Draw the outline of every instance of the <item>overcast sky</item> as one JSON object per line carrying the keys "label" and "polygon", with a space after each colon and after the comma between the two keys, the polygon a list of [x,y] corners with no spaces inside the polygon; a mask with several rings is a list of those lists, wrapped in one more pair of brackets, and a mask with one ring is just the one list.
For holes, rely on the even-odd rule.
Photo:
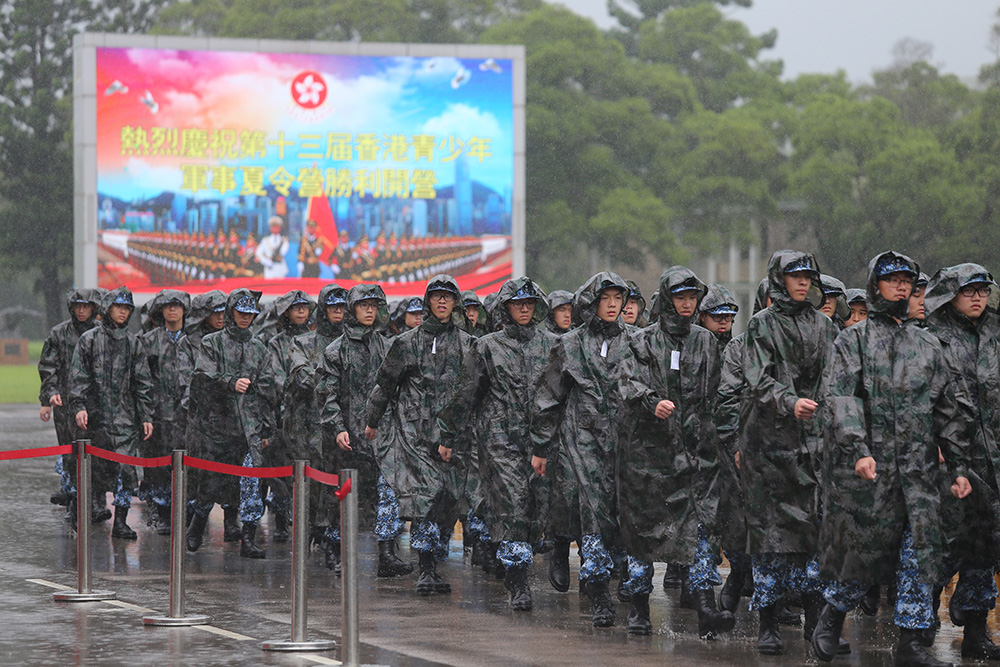
{"label": "overcast sky", "polygon": [[[777,27],[778,41],[769,58],[784,60],[786,79],[805,72],[831,73],[843,68],[852,82],[869,81],[871,72],[891,64],[893,47],[900,39],[909,38],[931,43],[934,48],[932,62],[944,72],[957,74],[964,79],[975,79],[981,65],[996,60],[988,47],[989,35],[1000,0],[755,0],[752,9],[722,8],[728,15],[747,24],[756,35]],[[606,0],[559,0],[577,13],[593,18],[602,29],[613,24],[606,10]]]}

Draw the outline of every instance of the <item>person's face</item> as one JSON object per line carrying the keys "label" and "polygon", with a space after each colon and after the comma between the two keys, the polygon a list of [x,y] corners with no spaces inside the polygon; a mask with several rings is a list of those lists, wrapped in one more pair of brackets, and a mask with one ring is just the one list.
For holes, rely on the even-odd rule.
{"label": "person's face", "polygon": [[479,306],[474,304],[465,307],[465,312],[467,317],[474,327],[478,322],[479,314]]}
{"label": "person's face", "polygon": [[165,305],[162,309],[162,315],[167,326],[180,324],[183,320],[184,314],[184,309],[182,305],[177,303],[172,303]]}
{"label": "person's face", "polygon": [[986,307],[990,291],[990,286],[986,283],[975,283],[961,288],[956,296],[952,299],[952,303],[955,310],[972,320],[977,320],[982,314]]}
{"label": "person's face", "polygon": [[108,316],[113,323],[119,326],[124,325],[132,311],[130,307],[124,305],[116,304],[111,306],[108,311]]}
{"label": "person's face", "polygon": [[308,320],[309,314],[309,307],[305,304],[295,304],[290,307],[287,312],[289,322],[293,325],[302,325]]}
{"label": "person's face", "polygon": [[[338,304],[334,305],[326,306],[325,310],[327,318],[330,323],[337,324],[343,320],[345,315],[345,306]],[[368,325],[362,322],[366,326]]]}
{"label": "person's face", "polygon": [[73,306],[74,316],[78,322],[83,322],[91,318],[95,309],[91,303],[78,303]]}
{"label": "person's face", "polygon": [[731,329],[733,321],[733,315],[729,314],[724,314],[718,315],[706,313],[702,313],[700,319],[703,327],[714,333],[726,333]]}
{"label": "person's face", "polygon": [[849,327],[859,323],[867,318],[868,314],[867,304],[863,303],[850,303],[851,315],[845,322],[845,326]]}
{"label": "person's face", "polygon": [[422,319],[422,312],[407,312],[405,315],[404,322],[405,326],[409,329],[415,328],[421,325]]}
{"label": "person's face", "polygon": [[797,271],[784,274],[784,284],[787,291],[790,296],[794,301],[799,302],[805,301],[812,283],[812,274],[807,271]]}
{"label": "person's face", "polygon": [[[354,305],[353,310],[355,318],[362,326],[371,326],[375,321],[377,315],[378,303],[375,299],[367,299],[359,302]],[[332,306],[327,309],[328,315],[331,309],[337,308],[341,308],[341,319],[343,316],[343,308],[339,306]]]}
{"label": "person's face", "polygon": [[451,316],[456,304],[456,296],[450,292],[442,290],[433,290],[428,296],[431,312],[439,321],[447,321]]}
{"label": "person's face", "polygon": [[209,328],[216,331],[220,330],[224,325],[224,311],[217,312],[212,312],[206,319]]}
{"label": "person's face", "polygon": [[672,302],[675,309],[679,316],[684,317],[690,317],[695,311],[697,307],[699,292],[692,290],[688,290],[671,295]]}
{"label": "person's face", "polygon": [[563,304],[553,309],[553,320],[558,327],[564,331],[570,328],[572,321],[572,304]]}
{"label": "person's face", "polygon": [[638,319],[639,315],[639,303],[637,299],[632,298],[627,300],[622,313],[623,320],[628,324],[634,325]]}
{"label": "person's face", "polygon": [[510,301],[506,304],[507,310],[514,322],[520,325],[527,325],[531,320],[534,314],[537,302],[533,299],[526,299],[524,300],[514,300]]}
{"label": "person's face", "polygon": [[833,318],[836,310],[837,300],[837,296],[833,294],[826,294],[824,299],[823,306],[818,310],[832,319]]}
{"label": "person's face", "polygon": [[623,302],[623,291],[618,288],[606,288],[601,291],[598,299],[596,315],[600,319],[607,322],[612,322],[616,320],[621,313]]}
{"label": "person's face", "polygon": [[280,235],[281,230],[281,226],[279,225],[274,225],[270,226],[270,233],[273,235]]}
{"label": "person's face", "polygon": [[892,302],[896,302],[908,299],[913,289],[913,279],[910,275],[903,272],[896,272],[878,279],[877,286],[880,294],[883,299]]}
{"label": "person's face", "polygon": [[238,328],[245,329],[249,327],[255,318],[255,313],[245,313],[238,311],[234,311],[234,319]]}
{"label": "person's face", "polygon": [[923,320],[926,316],[924,302],[925,285],[915,286],[909,298],[909,312],[908,314],[910,318]]}

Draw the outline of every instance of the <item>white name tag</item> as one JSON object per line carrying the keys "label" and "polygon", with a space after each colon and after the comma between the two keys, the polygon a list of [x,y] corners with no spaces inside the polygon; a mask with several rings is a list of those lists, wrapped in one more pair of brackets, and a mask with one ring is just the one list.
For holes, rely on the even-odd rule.
{"label": "white name tag", "polygon": [[608,344],[606,340],[602,342],[601,355],[602,359],[607,357],[608,349]]}
{"label": "white name tag", "polygon": [[432,341],[432,355],[436,355],[436,336]]}
{"label": "white name tag", "polygon": [[670,370],[680,370],[680,351],[675,350],[671,352]]}

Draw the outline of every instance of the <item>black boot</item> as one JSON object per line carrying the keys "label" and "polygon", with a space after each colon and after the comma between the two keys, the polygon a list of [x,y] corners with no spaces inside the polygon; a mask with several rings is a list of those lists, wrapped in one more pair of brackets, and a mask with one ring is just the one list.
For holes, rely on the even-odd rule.
{"label": "black boot", "polygon": [[224,515],[224,542],[235,542],[241,540],[241,526],[238,517],[238,508],[234,507],[223,507]]}
{"label": "black boot", "polygon": [[503,581],[505,578],[505,568],[501,560],[497,556],[499,549],[500,543],[491,541],[487,543],[487,551],[493,557],[493,571],[495,578],[499,581]]}
{"label": "black boot", "polygon": [[986,623],[987,617],[987,611],[965,611],[965,619],[964,634],[961,649],[961,657],[979,660],[1000,660],[1000,648],[993,643]]}
{"label": "black boot", "polygon": [[404,561],[399,558],[396,553],[396,544],[395,539],[379,541],[379,557],[377,575],[379,577],[395,577],[410,574],[413,570],[412,564]]}
{"label": "black boot", "polygon": [[876,616],[880,605],[881,589],[878,584],[873,584],[868,590],[865,595],[859,603],[859,607],[863,613],[869,616]]}
{"label": "black boot", "polygon": [[257,528],[257,523],[253,522],[244,522],[242,526],[241,539],[240,556],[245,558],[262,559],[266,557],[265,551],[255,543],[255,536]]}
{"label": "black boot", "polygon": [[192,503],[189,502],[185,509],[185,527],[189,526],[192,520],[195,513]]}
{"label": "black boot", "polygon": [[208,517],[194,512],[191,521],[187,528],[186,537],[187,551],[196,552],[201,546],[205,529],[207,525]]}
{"label": "black boot", "polygon": [[652,635],[652,627],[650,619],[649,594],[632,594],[631,599],[632,607],[627,620],[627,633],[633,635]]}
{"label": "black boot", "polygon": [[821,611],[811,636],[811,641],[814,652],[819,659],[829,663],[839,652],[840,638],[847,613],[835,609],[830,604],[825,604]]}
{"label": "black boot", "polygon": [[570,542],[557,539],[549,556],[549,579],[550,583],[554,589],[560,592],[566,592],[569,588],[569,556]]}
{"label": "black boot", "polygon": [[765,655],[779,655],[783,653],[783,644],[777,619],[777,613],[780,607],[780,603],[777,603],[772,606],[760,609],[759,614],[760,621],[757,647],[760,654]]}
{"label": "black boot", "polygon": [[949,601],[949,613],[950,619],[955,626],[960,627],[964,626],[966,622],[966,612],[954,606],[954,596],[953,594]]}
{"label": "black boot", "polygon": [[71,529],[76,532],[78,523],[77,499],[74,495],[67,506],[65,518],[70,524]]}
{"label": "black boot", "polygon": [[627,569],[619,578],[616,591],[618,601],[624,604],[629,604],[632,600],[632,595],[626,588],[626,584],[628,580]]}
{"label": "black boot", "polygon": [[154,502],[152,505],[153,510],[152,523],[152,527],[158,535],[171,535],[171,505],[160,505]]}
{"label": "black boot", "polygon": [[527,567],[522,565],[521,567],[513,567],[506,569],[504,580],[504,584],[510,595],[510,602],[512,610],[517,611],[531,611],[533,604],[528,578]]}
{"label": "black boot", "polygon": [[943,587],[939,586],[935,586],[932,592],[933,600],[933,606],[934,628],[935,630],[940,629],[941,625],[939,614],[941,595],[943,591]]}
{"label": "black boot", "polygon": [[470,547],[471,551],[470,562],[473,567],[483,566],[484,562],[484,550],[482,541],[473,537],[471,539],[471,543]]}
{"label": "black boot", "polygon": [[734,613],[738,608],[741,599],[747,573],[745,570],[732,568],[719,594],[719,608]]}
{"label": "black boot", "polygon": [[72,498],[72,494],[65,490],[61,489],[50,496],[50,503],[61,506],[68,506],[68,505]]}
{"label": "black boot", "polygon": [[716,607],[714,588],[707,588],[692,593],[698,615],[698,623],[699,637],[703,639],[714,639],[719,633],[731,631],[735,625],[735,617],[731,611],[719,611]]}
{"label": "black boot", "polygon": [[803,597],[804,621],[802,625],[803,629],[803,638],[807,641],[811,641],[812,636],[820,615],[827,603],[821,594],[810,594]]}
{"label": "black boot", "polygon": [[95,524],[109,520],[112,516],[111,510],[106,507],[106,494],[102,492],[94,492],[92,496],[91,509],[91,522]]}
{"label": "black boot", "polygon": [[692,610],[697,609],[695,597],[690,590],[686,568],[680,578],[681,584],[681,591],[679,599],[679,605],[681,608],[692,609]]}
{"label": "black boot", "polygon": [[662,585],[665,590],[680,588],[682,587],[682,575],[686,572],[686,568],[685,568],[668,563],[664,575]]}
{"label": "black boot", "polygon": [[342,572],[341,559],[341,542],[326,538],[324,544],[324,557],[325,567],[334,571],[336,576],[340,577]]}
{"label": "black boot", "polygon": [[895,666],[900,667],[951,667],[951,663],[946,663],[938,660],[928,653],[926,648],[920,644],[920,630],[915,630],[900,628],[900,635],[895,657]]}
{"label": "black boot", "polygon": [[584,583],[584,591],[591,600],[592,604],[592,621],[594,627],[609,627],[614,625],[615,615],[615,608],[609,590],[609,580],[601,581],[588,581]]}
{"label": "black boot", "polygon": [[778,618],[779,625],[786,626],[798,627],[803,625],[803,621],[802,617],[798,611],[787,605],[782,604],[779,607],[777,618]]}
{"label": "black boot", "polygon": [[275,530],[272,537],[274,542],[281,543],[286,543],[289,539],[289,521],[284,512],[282,511],[275,511]]}
{"label": "black boot", "polygon": [[490,543],[477,538],[482,554],[482,569],[485,574],[493,574],[498,564],[496,556],[496,551],[490,548]]}
{"label": "black boot", "polygon": [[131,540],[137,539],[137,533],[130,528],[126,522],[129,511],[129,508],[119,507],[115,507],[114,522],[112,530],[112,537]]}
{"label": "black boot", "polygon": [[430,595],[434,593],[441,593],[450,592],[450,585],[442,580],[436,571],[436,560],[432,552],[420,552],[419,557],[419,575],[415,585],[416,591],[421,595]]}

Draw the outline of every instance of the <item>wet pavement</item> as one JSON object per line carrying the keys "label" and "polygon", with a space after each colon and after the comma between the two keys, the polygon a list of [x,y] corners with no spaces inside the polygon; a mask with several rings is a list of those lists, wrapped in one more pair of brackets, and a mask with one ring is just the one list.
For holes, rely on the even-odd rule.
{"label": "wet pavement", "polygon": [[[94,526],[92,588],[117,592],[115,602],[55,603],[50,596],[58,588],[76,588],[76,541],[63,518],[65,510],[48,502],[58,483],[53,458],[0,461],[0,661],[4,664],[59,665],[215,665],[238,664],[289,665],[339,664],[340,652],[279,654],[261,651],[261,641],[290,638],[291,546],[270,541],[273,524],[269,515],[262,523],[266,560],[241,559],[237,543],[223,544],[221,509],[213,511],[204,546],[187,560],[185,612],[210,615],[210,626],[176,628],[144,627],[142,616],[168,613],[169,539],[146,528],[143,503],[135,500],[128,522],[140,534],[137,542],[110,538],[110,522]],[[756,653],[756,615],[740,607],[736,629],[716,642],[698,640],[695,612],[678,607],[678,591],[658,588],[651,597],[653,637],[629,637],[624,628],[629,607],[618,604],[616,626],[605,629],[591,628],[589,601],[575,590],[576,558],[571,557],[574,585],[568,593],[557,593],[548,584],[545,557],[537,558],[530,575],[535,604],[533,612],[511,613],[503,584],[463,561],[461,538],[455,536],[450,557],[438,570],[452,585],[452,594],[420,598],[413,590],[415,575],[389,580],[375,578],[377,545],[370,537],[361,536],[360,630],[362,663],[388,665],[522,665],[645,664],[730,665],[820,664],[809,652],[798,628],[784,628],[785,655],[762,657]],[[340,639],[340,581],[323,566],[321,551],[314,549],[309,558],[308,639]],[[896,634],[885,606],[875,618],[851,614],[843,634],[854,646],[854,654],[834,660],[839,665],[891,665]],[[52,425],[39,422],[37,406],[0,404],[0,450],[55,445]],[[947,598],[942,603],[943,626],[933,651],[938,658],[960,663],[961,631],[947,621]],[[415,561],[403,535],[401,554]],[[665,565],[657,564],[655,582],[661,581]],[[995,611],[989,621],[996,634]]]}

